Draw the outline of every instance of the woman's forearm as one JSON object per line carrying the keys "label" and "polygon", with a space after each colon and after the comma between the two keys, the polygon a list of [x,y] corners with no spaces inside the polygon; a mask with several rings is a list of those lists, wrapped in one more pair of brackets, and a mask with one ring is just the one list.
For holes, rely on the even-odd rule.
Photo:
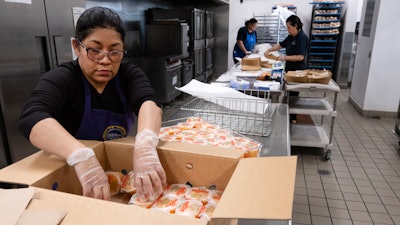
{"label": "woman's forearm", "polygon": [[303,55],[286,55],[285,58],[286,61],[293,61],[291,62],[301,61],[305,58],[304,57]]}
{"label": "woman's forearm", "polygon": [[55,119],[51,118],[47,118],[40,121],[34,125],[30,133],[29,137],[30,141],[34,146],[47,152],[58,156],[65,159],[74,151],[80,148],[87,147],[79,141],[74,137],[59,124]]}
{"label": "woman's forearm", "polygon": [[155,102],[151,101],[145,101],[140,108],[138,118],[138,126],[137,133],[145,129],[150,129],[154,131],[154,132],[158,134],[161,126],[162,116],[162,112],[161,108],[156,105]]}
{"label": "woman's forearm", "polygon": [[247,50],[244,45],[243,42],[244,41],[238,40],[237,43],[240,49],[245,53],[247,52]]}

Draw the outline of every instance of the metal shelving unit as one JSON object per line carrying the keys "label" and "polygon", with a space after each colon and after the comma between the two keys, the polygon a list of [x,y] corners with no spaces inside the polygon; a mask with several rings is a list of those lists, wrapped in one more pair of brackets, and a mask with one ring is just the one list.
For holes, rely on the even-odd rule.
{"label": "metal shelving unit", "polygon": [[309,4],[313,4],[312,24],[312,28],[310,32],[310,39],[308,57],[307,67],[311,69],[326,69],[330,70],[334,72],[337,47],[338,42],[340,37],[341,28],[342,5],[345,2],[312,2]]}
{"label": "metal shelving unit", "polygon": [[[287,94],[289,109],[289,113],[294,114],[302,114],[317,115],[321,116],[321,120],[320,124],[314,125],[291,124],[290,129],[290,140],[291,146],[312,147],[323,148],[326,150],[323,156],[325,160],[330,160],[332,142],[334,122],[337,115],[336,108],[337,95],[340,91],[339,86],[331,79],[328,84],[308,83],[286,83],[285,89],[287,92],[292,91],[303,91],[316,92],[322,94],[324,97],[291,97]],[[326,131],[323,126],[322,128],[324,115],[330,117],[331,121],[329,131]],[[328,92],[334,93],[334,101],[330,103],[326,96]]]}
{"label": "metal shelving unit", "polygon": [[258,20],[257,35],[257,43],[268,43],[272,45],[279,43],[279,41],[282,41],[287,37],[288,33],[285,25],[280,19],[278,14],[269,14],[259,15],[253,14],[253,17]]}

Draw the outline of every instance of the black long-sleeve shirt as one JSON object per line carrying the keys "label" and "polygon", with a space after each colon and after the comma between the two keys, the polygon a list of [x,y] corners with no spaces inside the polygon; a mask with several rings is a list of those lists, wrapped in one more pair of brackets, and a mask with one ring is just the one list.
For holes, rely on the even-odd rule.
{"label": "black long-sleeve shirt", "polygon": [[[85,99],[82,78],[83,74],[78,64],[78,61],[72,61],[61,65],[45,74],[38,82],[30,97],[23,108],[18,124],[18,128],[28,140],[32,127],[38,122],[46,118],[54,118],[70,133],[74,136],[78,129],[83,116]],[[123,90],[133,112],[137,115],[143,102],[149,100],[153,101],[160,107],[160,102],[152,86],[147,77],[141,69],[129,62],[122,61],[118,73]],[[91,94],[92,108],[108,110],[118,113],[123,113],[123,106],[119,96],[113,78],[107,85],[103,92],[100,95],[90,84]]]}

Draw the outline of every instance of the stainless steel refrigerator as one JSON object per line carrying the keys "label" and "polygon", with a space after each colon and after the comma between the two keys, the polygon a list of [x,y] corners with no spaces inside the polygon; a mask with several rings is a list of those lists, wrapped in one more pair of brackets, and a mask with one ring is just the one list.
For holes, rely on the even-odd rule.
{"label": "stainless steel refrigerator", "polygon": [[0,108],[1,106],[0,121],[1,140],[0,147],[0,168],[19,160],[37,151],[22,135],[17,129],[17,121],[24,103],[27,99],[35,86],[38,79],[47,71],[63,62],[72,60],[71,37],[74,37],[74,18],[73,9],[83,9],[85,6],[85,0],[4,0],[0,2],[0,49],[2,50],[0,56]]}

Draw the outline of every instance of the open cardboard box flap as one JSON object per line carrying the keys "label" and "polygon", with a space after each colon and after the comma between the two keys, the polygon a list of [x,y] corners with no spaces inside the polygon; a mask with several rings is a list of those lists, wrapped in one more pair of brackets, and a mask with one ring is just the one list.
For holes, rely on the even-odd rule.
{"label": "open cardboard box flap", "polygon": [[[66,161],[54,155],[47,153],[43,151],[39,151],[23,159],[0,170],[0,179],[4,181],[22,183],[33,185],[40,181],[42,178],[47,177],[56,171],[62,169],[66,169]],[[95,149],[102,149],[103,143],[98,141],[83,140],[82,143],[91,148]],[[100,155],[97,157],[102,157],[102,155],[96,153],[96,155]]]}
{"label": "open cardboard box flap", "polygon": [[224,192],[224,193],[213,214],[212,218],[228,218],[251,219],[266,219],[287,220],[291,220],[294,191],[297,157],[291,156],[289,157],[277,157],[251,158],[241,159]]}
{"label": "open cardboard box flap", "polygon": [[[221,149],[214,147],[172,142],[160,142],[158,149],[159,156],[167,175],[168,183],[185,183],[189,180],[195,186],[207,186],[211,184],[216,185],[217,189],[224,190],[222,197],[213,214],[211,222],[200,220],[195,220],[165,213],[117,203],[104,201],[79,196],[82,192],[77,178],[72,167],[68,166],[63,160],[41,151],[6,168],[0,170],[0,179],[13,182],[22,182],[36,187],[41,190],[43,203],[35,201],[30,205],[35,208],[48,204],[66,207],[68,214],[61,224],[94,224],[100,220],[106,224],[125,224],[120,221],[113,223],[116,219],[123,217],[123,221],[134,221],[140,224],[160,224],[160,222],[167,224],[201,224],[216,225],[228,223],[235,223],[236,219],[278,219],[287,220],[291,219],[296,165],[296,157],[243,158],[243,153],[233,149]],[[134,138],[127,138],[120,140],[101,142],[83,141],[87,146],[93,148],[102,166],[108,170],[119,171],[123,169],[131,170],[134,144]],[[47,189],[52,189],[55,183],[59,184],[57,190],[63,192],[55,192]],[[79,219],[85,219],[84,223]],[[86,209],[88,215],[84,214]]]}
{"label": "open cardboard box flap", "polygon": [[62,192],[58,192],[40,188],[36,188],[38,199],[33,199],[28,206],[28,209],[46,209],[55,208],[67,211],[68,212],[61,224],[78,224],[93,225],[104,224],[123,225],[130,224],[153,225],[165,224],[184,225],[190,224],[197,225],[206,225],[208,221],[197,219],[195,220],[191,218],[182,216],[176,217],[164,212],[154,210],[150,210],[130,205],[126,205],[113,202],[100,200]]}

